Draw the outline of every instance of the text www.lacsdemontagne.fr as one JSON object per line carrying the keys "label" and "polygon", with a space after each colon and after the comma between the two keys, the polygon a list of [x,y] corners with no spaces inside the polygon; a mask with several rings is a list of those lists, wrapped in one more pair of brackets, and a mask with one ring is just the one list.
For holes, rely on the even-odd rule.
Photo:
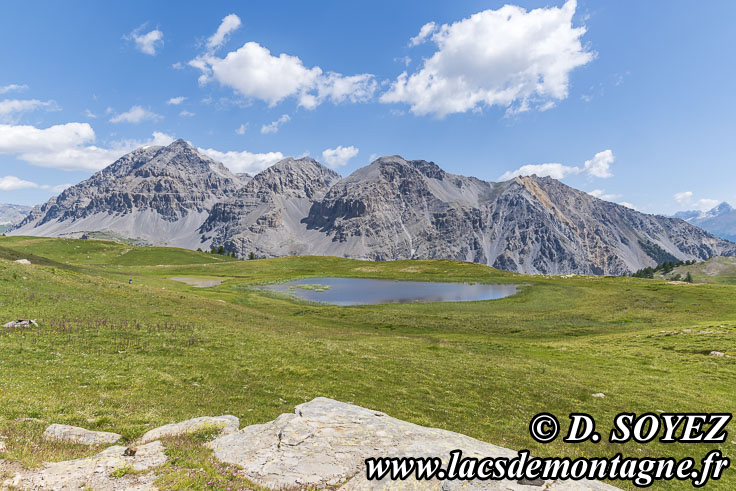
{"label": "text www.lacsdemontagne.fr", "polygon": [[463,457],[461,450],[452,450],[447,466],[439,457],[381,457],[365,459],[367,480],[380,480],[386,478],[393,480],[415,479],[420,480],[438,479],[443,480],[518,480],[522,479],[565,480],[628,480],[638,487],[646,487],[658,480],[669,480],[692,481],[693,487],[702,487],[710,479],[717,480],[729,465],[729,459],[723,458],[719,450],[710,451],[701,461],[700,470],[696,469],[695,460],[691,458],[677,459],[669,457],[659,458],[625,458],[618,454],[611,458],[531,458],[528,451],[520,451],[516,457],[479,458]]}

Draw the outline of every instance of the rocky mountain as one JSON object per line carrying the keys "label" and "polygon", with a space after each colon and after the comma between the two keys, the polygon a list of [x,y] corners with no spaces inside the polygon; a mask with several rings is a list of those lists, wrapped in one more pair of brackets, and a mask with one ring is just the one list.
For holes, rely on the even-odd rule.
{"label": "rocky mountain", "polygon": [[215,204],[232,196],[242,185],[241,179],[219,163],[201,154],[185,140],[178,140],[165,147],[153,146],[143,147],[128,154],[81,183],[67,189],[41,206],[36,208],[11,232],[16,235],[35,235],[73,237],[88,235],[123,238],[143,243],[195,248],[202,244],[198,230]]}
{"label": "rocky mountain", "polygon": [[8,204],[4,204],[0,203],[0,232],[3,232],[7,229],[23,220],[31,211],[32,207],[20,205]]}
{"label": "rocky mountain", "polygon": [[685,211],[676,213],[673,217],[680,218],[713,234],[724,239],[732,241],[736,241],[736,209],[731,206],[728,203],[724,202],[710,210],[703,212],[695,210],[693,211]]}
{"label": "rocky mountain", "polygon": [[74,186],[31,213],[12,233],[65,236],[103,232],[116,236],[194,248],[221,245],[240,256],[333,255],[369,260],[447,258],[483,263],[502,269],[527,273],[623,274],[669,260],[705,259],[717,255],[736,255],[736,245],[718,238],[680,219],[649,215],[593,197],[550,178],[520,177],[500,184],[448,173],[433,163],[420,160],[408,161],[398,156],[383,157],[344,178],[310,158],[283,160],[254,176],[233,175],[220,164],[202,155],[181,139],[167,147],[150,147],[136,150],[79,185]]}

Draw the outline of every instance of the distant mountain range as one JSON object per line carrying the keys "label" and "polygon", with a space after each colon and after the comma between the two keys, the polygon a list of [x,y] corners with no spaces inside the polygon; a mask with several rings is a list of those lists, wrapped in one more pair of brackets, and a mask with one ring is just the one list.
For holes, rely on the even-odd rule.
{"label": "distant mountain range", "polygon": [[698,211],[685,211],[676,213],[674,217],[682,219],[707,231],[721,238],[732,241],[736,241],[736,209],[731,206],[728,203],[724,202],[709,210],[704,212]]}
{"label": "distant mountain range", "polygon": [[28,214],[31,211],[32,207],[10,204],[4,204],[0,203],[0,233],[4,232],[12,226],[22,221]]}
{"label": "distant mountain range", "polygon": [[113,237],[157,245],[165,244],[189,248],[220,246],[240,256],[331,255],[370,260],[445,258],[483,263],[506,270],[528,273],[624,274],[668,260],[706,259],[715,255],[736,255],[736,245],[718,238],[680,219],[643,214],[623,206],[603,201],[549,178],[522,177],[498,183],[447,173],[433,163],[421,160],[408,161],[398,156],[383,157],[344,178],[311,158],[287,158],[254,176],[235,175],[219,163],[203,155],[182,139],[166,147],[140,147],[91,177],[36,208],[10,233],[17,234],[74,237]]}

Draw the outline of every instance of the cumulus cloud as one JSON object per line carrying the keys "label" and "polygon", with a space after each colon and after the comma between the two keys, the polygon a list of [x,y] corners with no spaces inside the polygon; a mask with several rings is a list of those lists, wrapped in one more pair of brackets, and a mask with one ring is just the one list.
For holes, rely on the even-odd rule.
{"label": "cumulus cloud", "polygon": [[540,177],[551,177],[559,180],[571,175],[577,175],[584,174],[592,177],[603,178],[608,178],[614,176],[609,167],[615,160],[613,152],[609,149],[598,153],[591,159],[585,162],[583,166],[571,166],[558,163],[550,163],[525,165],[515,170],[508,171],[499,177],[499,180],[504,181],[520,176],[525,176],[536,175]]}
{"label": "cumulus cloud", "polygon": [[173,141],[173,137],[156,131],[149,141],[129,140],[113,142],[107,147],[101,147],[93,144],[96,138],[93,128],[87,123],[74,122],[43,128],[27,125],[12,125],[0,124],[0,154],[9,154],[32,165],[65,170],[74,170],[95,171],[101,169],[132,150],[144,145],[165,145]]}
{"label": "cumulus cloud", "polygon": [[127,111],[117,115],[110,119],[109,122],[116,123],[124,122],[136,124],[147,120],[156,121],[161,120],[161,116],[138,105],[134,105]]}
{"label": "cumulus cloud", "polygon": [[694,198],[694,194],[691,190],[677,193],[673,196],[675,200],[680,206],[687,207],[690,209],[704,212],[710,210],[718,205],[721,201],[709,198],[703,198],[696,200]]}
{"label": "cumulus cloud", "polygon": [[607,193],[603,190],[599,189],[596,189],[587,193],[590,195],[602,200],[608,201],[612,201],[617,199],[622,196],[619,194]]}
{"label": "cumulus cloud", "polygon": [[183,96],[179,96],[177,97],[173,97],[166,101],[166,104],[171,105],[179,105],[187,99],[187,97]]}
{"label": "cumulus cloud", "polygon": [[411,38],[409,42],[409,46],[412,47],[422,44],[437,30],[437,26],[434,22],[430,22],[425,24],[421,27],[420,32],[415,36]]}
{"label": "cumulus cloud", "polygon": [[251,174],[255,174],[283,159],[284,155],[280,152],[254,153],[246,151],[230,151],[224,152],[213,149],[198,148],[199,151],[220,162],[233,172],[239,173],[246,172]]}
{"label": "cumulus cloud", "polygon": [[56,111],[61,110],[54,100],[44,101],[33,99],[24,100],[14,99],[6,99],[1,101],[0,102],[0,120],[5,121],[14,121],[19,116],[24,113],[40,109],[44,109],[50,111]]}
{"label": "cumulus cloud", "polygon": [[59,193],[70,186],[72,184],[65,184],[50,186],[52,185],[42,185],[34,182],[21,179],[15,176],[9,176],[0,177],[0,191],[10,191],[33,188],[34,189],[41,189],[50,191],[53,193]]}
{"label": "cumulus cloud", "polygon": [[[345,102],[364,102],[372,98],[377,88],[375,77],[370,74],[363,74],[348,76],[333,72],[325,72],[318,66],[306,67],[300,58],[283,53],[277,56],[272,55],[268,49],[255,42],[247,42],[237,50],[229,52],[223,57],[216,56],[211,49],[190,61],[189,65],[202,71],[198,82],[202,85],[215,81],[224,86],[231,88],[243,96],[262,100],[272,106],[290,97],[296,98],[299,106],[312,109],[327,101],[337,104]],[[218,40],[218,34],[225,23],[224,19],[222,25],[210,39]]]}
{"label": "cumulus cloud", "polygon": [[246,133],[248,125],[246,122],[245,124],[241,124],[235,131],[235,133],[239,135],[243,135]]}
{"label": "cumulus cloud", "polygon": [[23,189],[30,188],[37,188],[40,186],[33,182],[21,179],[15,176],[9,176],[0,177],[0,191],[10,191]]}
{"label": "cumulus cloud", "polygon": [[182,110],[179,114],[180,116],[185,117],[194,117],[195,115],[196,114],[187,110]]}
{"label": "cumulus cloud", "polygon": [[325,149],[322,153],[322,159],[329,167],[334,169],[346,165],[348,161],[354,157],[359,153],[359,149],[354,146],[342,147],[344,146],[339,146],[333,149]]}
{"label": "cumulus cloud", "polygon": [[241,20],[236,14],[230,14],[224,17],[216,32],[207,40],[206,47],[210,50],[215,50],[224,44],[229,36],[229,34],[238,29],[242,24]]}
{"label": "cumulus cloud", "polygon": [[0,94],[4,94],[13,91],[20,91],[27,90],[28,86],[24,84],[8,84],[10,85],[0,86]]}
{"label": "cumulus cloud", "polygon": [[262,125],[261,129],[261,133],[264,134],[276,133],[281,125],[287,122],[292,118],[287,114],[283,114],[279,119],[267,125]]}
{"label": "cumulus cloud", "polygon": [[124,37],[124,39],[133,41],[137,50],[145,54],[152,55],[156,55],[157,50],[163,45],[163,33],[157,29],[152,30],[146,33],[142,32],[147,24],[143,24]]}
{"label": "cumulus cloud", "polygon": [[572,18],[576,9],[576,0],[569,0],[561,7],[540,8],[529,11],[517,6],[506,5],[497,10],[486,10],[454,23],[437,26],[426,24],[410,44],[415,44],[430,39],[438,48],[414,74],[402,73],[379,99],[385,103],[402,103],[410,105],[412,112],[418,115],[432,115],[441,118],[449,114],[481,110],[485,107],[498,106],[506,108],[508,114],[534,109],[548,109],[568,96],[570,74],[573,69],[585,65],[594,58],[594,54],[586,50],[581,41],[586,27],[573,27]]}
{"label": "cumulus cloud", "polygon": [[628,208],[638,211],[638,208],[634,205],[633,204],[628,202],[623,201],[618,203],[619,204]]}

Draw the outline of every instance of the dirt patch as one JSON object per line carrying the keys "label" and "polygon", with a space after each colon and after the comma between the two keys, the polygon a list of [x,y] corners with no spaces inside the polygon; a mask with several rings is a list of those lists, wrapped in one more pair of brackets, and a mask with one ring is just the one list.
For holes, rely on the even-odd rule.
{"label": "dirt patch", "polygon": [[223,281],[217,280],[200,278],[186,277],[171,277],[170,280],[176,281],[180,282],[185,283],[196,288],[207,288],[214,287],[220,285]]}

